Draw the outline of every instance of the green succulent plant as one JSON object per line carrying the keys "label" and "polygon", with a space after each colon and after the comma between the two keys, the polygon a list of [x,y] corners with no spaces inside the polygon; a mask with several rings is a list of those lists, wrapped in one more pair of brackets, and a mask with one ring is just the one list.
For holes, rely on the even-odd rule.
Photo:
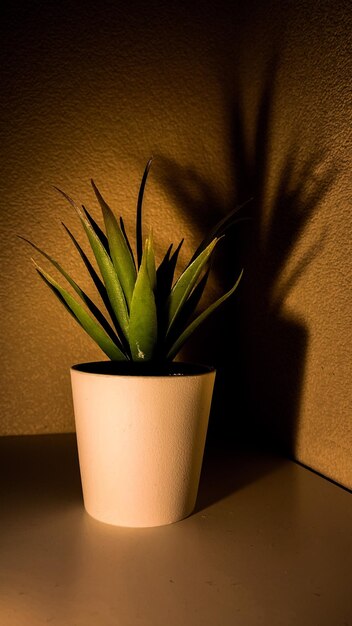
{"label": "green succulent plant", "polygon": [[74,296],[32,259],[39,275],[73,317],[112,361],[157,362],[173,361],[186,341],[199,325],[234,293],[242,277],[242,270],[232,288],[198,314],[196,310],[207,283],[212,258],[219,241],[225,233],[237,220],[237,208],[223,218],[202,242],[181,274],[174,280],[176,266],[183,239],[173,251],[173,243],[169,246],[160,264],[156,267],[152,232],[142,241],[142,206],[145,187],[152,160],[147,163],[142,179],[138,197],[136,217],[136,255],[132,250],[122,218],[117,219],[92,180],[92,186],[102,212],[105,228],[104,233],[84,206],[79,206],[65,193],[58,189],[75,210],[79,217],[99,269],[98,273],[79,243],[67,227],[63,225],[79,254],[105,306],[105,313],[100,309],[55,259],[29,240],[21,237],[52,264],[66,280],[78,298]]}

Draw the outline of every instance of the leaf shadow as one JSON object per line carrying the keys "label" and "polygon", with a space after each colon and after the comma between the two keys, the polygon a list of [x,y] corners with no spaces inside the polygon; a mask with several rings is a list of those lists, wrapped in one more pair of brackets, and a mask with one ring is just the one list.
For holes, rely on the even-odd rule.
{"label": "leaf shadow", "polygon": [[302,388],[309,337],[309,330],[304,322],[289,315],[284,307],[288,296],[323,249],[326,236],[324,229],[299,255],[294,254],[298,243],[302,244],[305,233],[334,182],[337,172],[329,163],[328,154],[316,143],[307,154],[302,154],[298,137],[292,138],[284,150],[278,153],[282,164],[273,166],[272,139],[276,124],[274,108],[279,57],[274,55],[267,67],[259,94],[250,133],[245,123],[245,93],[238,86],[232,91],[230,144],[233,191],[231,201],[225,202],[214,184],[200,175],[193,167],[185,167],[160,154],[160,180],[177,207],[186,215],[199,236],[203,237],[209,228],[237,205],[253,197],[244,212],[251,220],[239,223],[223,245],[214,268],[215,282],[221,288],[227,287],[242,265],[246,268],[243,283],[235,296],[200,329],[182,353],[182,358],[212,363],[217,369],[217,378],[209,427],[206,453],[214,449],[235,453],[239,442],[251,442],[294,458]]}

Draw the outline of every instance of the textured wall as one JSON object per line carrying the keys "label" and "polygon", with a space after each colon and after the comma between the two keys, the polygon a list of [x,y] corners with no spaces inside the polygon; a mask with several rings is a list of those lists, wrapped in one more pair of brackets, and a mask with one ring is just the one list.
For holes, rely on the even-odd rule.
{"label": "textured wall", "polygon": [[[239,257],[245,258],[246,278],[236,303],[220,316],[218,341],[208,330],[194,350],[198,358],[212,358],[224,374],[220,381],[228,395],[241,371],[241,387],[236,396],[232,423],[247,419],[250,426],[270,434],[306,464],[344,484],[352,487],[351,364],[351,192],[350,171],[351,139],[351,9],[348,1],[255,2],[179,3],[149,2],[49,3],[13,3],[3,10],[1,98],[1,301],[2,307],[1,434],[70,431],[73,427],[68,370],[71,363],[101,357],[36,276],[29,259],[32,253],[15,235],[27,236],[59,259],[88,289],[88,282],[60,225],[61,219],[76,233],[80,231],[74,215],[52,188],[55,184],[96,211],[88,180],[92,175],[114,207],[125,214],[128,228],[132,226],[136,195],[143,167],[150,154],[157,155],[146,197],[146,224],[153,223],[159,253],[172,241],[187,236],[183,260],[202,235],[203,228],[227,212],[238,201],[253,196],[251,226],[243,226]],[[225,253],[213,283],[230,281],[237,269]]]}

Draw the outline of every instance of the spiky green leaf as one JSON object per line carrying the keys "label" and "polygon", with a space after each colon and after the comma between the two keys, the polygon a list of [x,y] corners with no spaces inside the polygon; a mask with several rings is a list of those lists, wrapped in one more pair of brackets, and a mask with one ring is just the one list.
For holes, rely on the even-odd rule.
{"label": "spiky green leaf", "polygon": [[179,336],[175,341],[169,351],[167,355],[167,360],[173,360],[184,344],[195,330],[201,324],[222,304],[234,293],[237,288],[239,284],[243,274],[243,270],[242,270],[236,282],[232,288],[222,296],[213,303],[206,309],[195,318]]}
{"label": "spiky green leaf", "polygon": [[151,239],[147,238],[142,258],[142,262],[139,269],[132,298],[130,312],[129,341],[132,359],[136,361],[148,361],[152,360],[156,350],[157,340],[157,312],[154,293],[152,286],[152,279],[149,274],[149,270],[151,263],[151,259],[154,255]]}
{"label": "spiky green leaf", "polygon": [[109,310],[109,300],[107,295],[106,288],[103,282],[100,278],[98,274],[95,270],[89,259],[82,248],[73,234],[63,222],[62,225],[69,236],[71,240],[78,252],[98,292],[100,296],[103,301],[105,306],[108,309],[110,316],[112,311],[111,306]]}
{"label": "spiky green leaf", "polygon": [[173,244],[170,245],[162,261],[157,269],[157,296],[158,306],[162,307],[169,295],[171,291],[176,266],[180,250],[183,244],[184,239],[182,239],[173,254],[171,255]]}
{"label": "spiky green leaf", "polygon": [[148,161],[144,171],[139,191],[137,203],[136,226],[136,238],[137,260],[137,267],[139,268],[141,264],[143,246],[142,223],[142,209],[145,187],[150,169],[153,161],[153,156]]}
{"label": "spiky green leaf", "polygon": [[134,263],[135,265],[135,262],[132,247],[128,238],[124,222],[123,218],[120,215],[120,220],[119,218],[120,223],[120,227],[125,239],[126,243],[127,246],[129,250]]}
{"label": "spiky green leaf", "polygon": [[111,360],[127,360],[125,355],[112,340],[99,324],[95,321],[76,299],[54,279],[46,272],[33,260],[36,269],[44,281],[52,290],[58,298],[65,306],[76,320],[103,351]]}
{"label": "spiky green leaf", "polygon": [[95,233],[100,240],[105,249],[110,256],[110,252],[108,239],[106,235],[95,220],[94,219],[91,214],[88,210],[83,204],[82,208]]}
{"label": "spiky green leaf", "polygon": [[105,285],[94,268],[86,254],[74,236],[64,223],[62,224],[81,257],[84,264],[104,304],[116,331],[119,341],[117,345],[121,346],[124,352],[128,351],[128,343],[122,331],[110,302]]}
{"label": "spiky green leaf", "polygon": [[184,304],[176,320],[165,344],[163,347],[164,354],[168,353],[168,348],[172,345],[177,338],[183,331],[188,324],[190,319],[192,318],[200,301],[206,286],[210,272],[210,268],[209,267],[197,284]]}
{"label": "spiky green leaf", "polygon": [[168,335],[176,319],[188,297],[194,288],[197,282],[199,277],[210,258],[213,252],[218,240],[216,237],[198,256],[185,270],[181,275],[175,284],[171,292],[167,302],[168,312],[168,323],[167,333]]}
{"label": "spiky green leaf", "polygon": [[60,272],[75,291],[78,294],[89,310],[106,332],[112,340],[117,345],[122,348],[120,341],[116,334],[111,327],[103,314],[93,301],[91,299],[81,288],[77,283],[56,260],[35,244],[29,240],[23,237],[19,237],[31,246],[45,258]]}
{"label": "spiky green leaf", "polygon": [[152,291],[155,293],[156,285],[156,268],[154,248],[154,243],[152,231],[147,240],[145,254],[146,252],[146,265]]}
{"label": "spiky green leaf", "polygon": [[125,337],[128,338],[128,329],[129,321],[127,305],[123,291],[115,269],[111,259],[105,248],[88,219],[86,215],[81,209],[65,192],[58,190],[69,202],[73,207],[77,213],[80,219],[89,241],[105,284],[110,302],[118,322]]}
{"label": "spiky green leaf", "polygon": [[90,181],[101,208],[104,220],[109,246],[111,259],[123,290],[128,306],[130,306],[133,291],[136,278],[136,273],[135,264],[125,237],[117,220],[114,214],[102,196],[99,190],[93,180]]}

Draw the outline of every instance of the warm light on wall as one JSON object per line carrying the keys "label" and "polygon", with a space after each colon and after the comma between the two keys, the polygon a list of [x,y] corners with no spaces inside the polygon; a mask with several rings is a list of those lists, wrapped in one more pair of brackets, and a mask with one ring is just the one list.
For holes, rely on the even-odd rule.
{"label": "warm light on wall", "polygon": [[[97,358],[97,352],[67,318],[59,317],[53,298],[28,270],[28,253],[15,236],[22,233],[60,258],[68,258],[69,242],[61,228],[63,203],[50,187],[56,185],[92,206],[88,179],[93,176],[117,210],[123,205],[128,229],[133,222],[136,192],[144,162],[152,153],[162,158],[148,189],[146,219],[155,225],[160,246],[187,231],[183,260],[200,238],[202,226],[230,210],[234,203],[253,194],[256,199],[255,242],[264,244],[250,255],[246,296],[252,300],[251,324],[258,313],[271,314],[276,301],[276,344],[284,340],[284,320],[299,322],[286,348],[292,366],[292,341],[302,357],[296,383],[301,387],[295,411],[295,452],[302,461],[346,484],[352,485],[350,410],[350,269],[350,156],[351,140],[349,111],[350,59],[346,44],[350,36],[350,13],[342,5],[321,7],[309,2],[297,2],[288,7],[276,2],[274,11],[265,3],[219,3],[201,9],[196,3],[185,10],[180,2],[167,6],[160,2],[144,5],[137,2],[121,9],[110,3],[80,11],[59,5],[27,9],[14,5],[6,13],[2,43],[2,205],[1,290],[4,309],[2,335],[1,434],[70,431],[73,427],[68,374],[71,362]],[[253,360],[261,344],[259,363],[267,356],[266,375],[275,360],[269,346],[252,341]],[[66,207],[64,221],[75,231],[75,218]],[[292,398],[284,394],[279,398],[283,411]],[[284,379],[284,357],[275,363]],[[76,261],[67,268],[75,274]]]}

